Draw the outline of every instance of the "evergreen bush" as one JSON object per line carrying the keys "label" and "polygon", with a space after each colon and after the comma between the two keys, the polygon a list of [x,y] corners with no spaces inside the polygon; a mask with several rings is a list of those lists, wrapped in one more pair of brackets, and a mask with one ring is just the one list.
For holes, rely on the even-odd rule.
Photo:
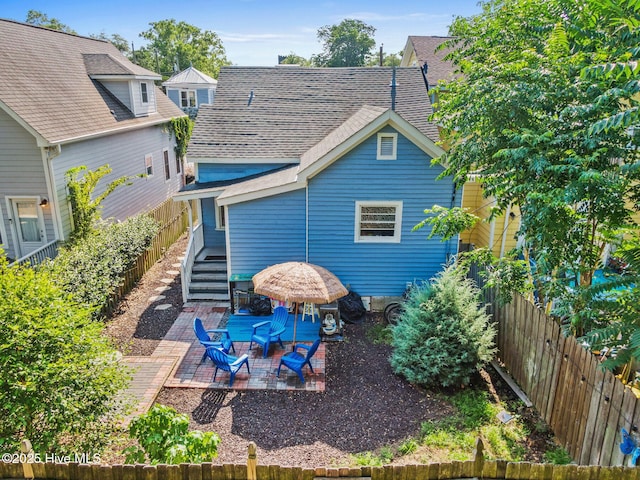
{"label": "evergreen bush", "polygon": [[98,234],[91,235],[62,250],[51,265],[53,275],[57,278],[59,284],[74,297],[77,302],[94,309],[94,319],[98,316],[110,297],[120,285],[127,270],[132,267],[137,259],[150,245],[159,228],[158,223],[147,215],[137,215],[120,223],[102,224]]}
{"label": "evergreen bush", "polygon": [[393,329],[393,353],[391,359],[391,364],[395,372],[403,376],[411,382],[427,386],[457,387],[469,382],[472,374],[493,358],[495,351],[494,343],[495,329],[479,300],[480,291],[471,280],[466,278],[461,270],[450,265],[428,284],[415,288],[410,295],[398,324]]}

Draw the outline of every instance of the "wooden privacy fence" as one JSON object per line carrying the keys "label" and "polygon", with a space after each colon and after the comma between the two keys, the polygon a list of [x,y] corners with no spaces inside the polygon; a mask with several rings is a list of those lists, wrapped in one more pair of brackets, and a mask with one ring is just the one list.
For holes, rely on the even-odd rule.
{"label": "wooden privacy fence", "polygon": [[117,306],[119,301],[129,292],[142,277],[162,256],[166,251],[186,230],[189,224],[189,210],[186,202],[175,202],[169,199],[151,211],[147,213],[159,223],[160,229],[152,241],[150,247],[140,255],[135,263],[124,275],[120,286],[109,299],[103,311],[105,315],[111,314]]}
{"label": "wooden privacy fence", "polygon": [[499,359],[522,389],[526,392],[543,419],[548,423],[558,440],[577,463],[584,465],[623,465],[627,460],[620,450],[621,427],[634,434],[640,426],[640,404],[635,394],[610,372],[603,370],[599,364],[599,359],[580,344],[575,337],[565,337],[558,323],[520,295],[516,295],[510,304],[500,307],[496,304],[494,292],[488,290],[487,299],[498,328],[498,339]]}
{"label": "wooden privacy fence", "polygon": [[250,443],[247,464],[229,464],[215,465],[210,463],[171,465],[111,465],[49,462],[43,463],[14,463],[3,460],[0,464],[0,479],[17,479],[26,478],[60,480],[312,480],[316,478],[353,478],[377,480],[445,480],[475,478],[502,480],[640,480],[640,468],[626,467],[613,467],[519,463],[486,460],[483,455],[482,443],[478,439],[474,460],[463,462],[438,463],[403,465],[388,465],[379,467],[307,468],[272,465],[258,465],[255,456],[255,444]]}

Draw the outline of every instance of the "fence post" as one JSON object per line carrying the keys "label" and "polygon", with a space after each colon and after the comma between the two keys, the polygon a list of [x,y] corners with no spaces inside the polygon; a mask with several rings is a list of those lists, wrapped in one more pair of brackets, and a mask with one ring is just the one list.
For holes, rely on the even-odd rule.
{"label": "fence post", "polygon": [[[21,441],[21,445],[20,449],[22,454],[20,458],[23,470],[23,474],[25,479],[34,479],[34,474],[32,464],[35,460],[34,459],[34,452],[31,444],[29,440],[25,439]],[[21,460],[24,458],[24,461]]]}
{"label": "fence post", "polygon": [[257,480],[256,466],[257,462],[256,444],[252,440],[248,446],[247,472],[247,480]]}
{"label": "fence post", "polygon": [[475,444],[474,455],[474,476],[479,478],[483,478],[484,459],[484,455],[483,453],[484,447],[482,439],[478,437]]}

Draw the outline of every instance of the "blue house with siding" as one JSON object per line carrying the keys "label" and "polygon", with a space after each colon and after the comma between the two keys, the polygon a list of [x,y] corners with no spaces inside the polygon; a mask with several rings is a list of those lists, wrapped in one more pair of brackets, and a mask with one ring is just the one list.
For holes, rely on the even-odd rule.
{"label": "blue house with siding", "polygon": [[[443,168],[431,165],[431,159],[443,153],[436,144],[438,129],[428,121],[431,108],[421,68],[329,68],[277,67],[224,67],[220,73],[215,105],[201,107],[188,150],[189,160],[194,162],[196,182],[182,189],[173,200],[194,200],[200,222],[192,228],[190,243],[183,267],[184,296],[188,299],[229,300],[228,282],[245,281],[268,265],[289,261],[306,261],[326,267],[359,294],[375,298],[401,295],[408,281],[432,278],[457,250],[457,238],[447,242],[427,238],[426,232],[412,232],[412,227],[424,218],[424,209],[435,205],[460,206],[460,196],[450,178],[436,180]],[[219,271],[209,268],[218,263]]]}

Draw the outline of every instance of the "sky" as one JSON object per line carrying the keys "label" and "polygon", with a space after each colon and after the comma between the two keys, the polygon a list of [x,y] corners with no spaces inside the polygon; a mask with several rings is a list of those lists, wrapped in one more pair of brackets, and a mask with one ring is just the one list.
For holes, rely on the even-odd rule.
{"label": "sky", "polygon": [[376,28],[375,38],[378,50],[382,43],[385,53],[395,53],[403,51],[408,35],[446,35],[452,19],[458,16],[467,17],[481,12],[477,0],[371,0],[313,1],[297,0],[181,0],[0,0],[0,18],[24,21],[29,10],[37,10],[61,21],[81,35],[118,33],[138,47],[145,43],[139,34],[148,29],[150,22],[173,18],[216,33],[222,41],[228,59],[233,65],[250,66],[271,66],[277,64],[277,56],[292,53],[308,58],[322,51],[322,46],[317,37],[317,30],[326,25],[337,24],[347,18],[360,20]]}

